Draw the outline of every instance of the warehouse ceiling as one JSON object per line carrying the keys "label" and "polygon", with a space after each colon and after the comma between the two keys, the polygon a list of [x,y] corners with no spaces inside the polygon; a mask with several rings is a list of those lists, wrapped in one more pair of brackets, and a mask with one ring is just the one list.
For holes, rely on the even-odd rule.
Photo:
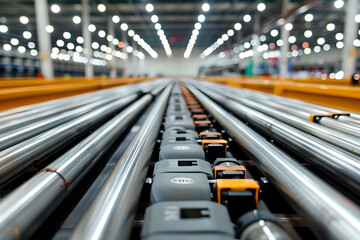
{"label": "warehouse ceiling", "polygon": [[[210,11],[203,11],[202,6],[205,1],[187,0],[159,0],[155,1],[135,0],[122,1],[116,0],[100,1],[90,0],[91,8],[91,23],[96,26],[96,30],[92,34],[92,39],[101,45],[106,43],[106,38],[99,37],[98,31],[102,30],[107,32],[107,20],[115,15],[120,16],[120,22],[115,24],[115,37],[122,41],[122,31],[120,27],[122,23],[128,24],[128,30],[132,30],[154,49],[161,49],[163,44],[159,38],[155,25],[151,18],[154,13],[157,17],[171,49],[179,48],[184,49],[189,45],[189,41],[200,14],[205,15],[205,21],[201,25],[194,47],[205,50],[230,29],[234,29],[234,33],[218,50],[230,49],[255,31],[256,26],[262,27],[270,24],[281,16],[282,0],[269,0],[263,1],[243,0],[223,1],[225,0],[209,1]],[[333,1],[306,1],[290,0],[290,9],[306,2],[314,2],[307,11],[300,11],[300,15],[293,18],[293,27],[290,34],[298,38],[294,44],[300,45],[305,41],[316,44],[318,37],[325,37],[327,43],[336,42],[335,33],[343,33],[343,25],[345,12],[344,7],[336,8]],[[23,37],[23,31],[29,31],[32,35],[31,41],[37,43],[34,1],[30,0],[16,0],[8,1],[0,0],[0,24],[8,26],[8,32],[4,34],[0,33],[0,39],[2,43],[9,42],[9,38],[16,38],[25,44],[29,41]],[[57,40],[62,39],[65,43],[70,42],[76,44],[76,37],[82,35],[82,25],[73,23],[73,16],[81,16],[81,1],[67,0],[50,0],[49,5],[50,24],[55,28],[51,34],[53,46],[56,46]],[[267,31],[262,39],[268,44],[279,39],[280,34],[273,36]],[[22,25],[18,19],[22,16],[29,17],[29,23]],[[53,3],[61,7],[57,14],[50,10]],[[330,23],[335,24],[335,30],[329,32],[325,26]],[[308,22],[303,17],[310,12],[313,16],[313,20]],[[259,11],[257,5],[262,2],[266,5],[265,10]],[[105,12],[99,12],[98,4],[104,4],[106,8]],[[148,12],[146,6],[150,2],[154,8],[152,12]],[[70,39],[64,39],[63,32],[68,32],[72,35]],[[312,31],[312,36],[308,37],[303,36],[306,30]],[[244,15],[251,15],[250,23],[244,21]],[[233,26],[237,23],[241,24],[241,30],[237,31]],[[126,34],[128,41],[132,38]]]}

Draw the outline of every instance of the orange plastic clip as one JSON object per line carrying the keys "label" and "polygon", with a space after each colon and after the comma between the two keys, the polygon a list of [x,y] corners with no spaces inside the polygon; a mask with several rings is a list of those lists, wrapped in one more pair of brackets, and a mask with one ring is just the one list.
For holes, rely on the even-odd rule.
{"label": "orange plastic clip", "polygon": [[216,181],[217,193],[218,203],[221,204],[222,202],[221,196],[221,192],[224,190],[237,191],[245,191],[250,190],[254,192],[255,196],[256,207],[258,206],[258,202],[259,192],[260,187],[255,180],[251,179],[217,179]]}

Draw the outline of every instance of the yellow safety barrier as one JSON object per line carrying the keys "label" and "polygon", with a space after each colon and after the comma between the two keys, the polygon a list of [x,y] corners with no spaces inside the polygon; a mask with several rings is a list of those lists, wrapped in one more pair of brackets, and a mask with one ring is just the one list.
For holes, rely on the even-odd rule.
{"label": "yellow safety barrier", "polygon": [[61,78],[52,80],[27,79],[11,80],[0,80],[0,111],[8,109],[22,106],[41,102],[70,96],[107,88],[128,84],[136,83],[152,79],[143,77],[141,78],[127,78],[105,79],[99,78],[90,80],[83,78],[79,78],[65,79]]}
{"label": "yellow safety barrier", "polygon": [[259,78],[247,78],[225,77],[205,77],[200,79],[211,82],[224,84],[235,87],[249,89],[263,92],[280,96],[287,97],[322,105],[360,113],[360,87],[352,86],[347,81],[349,80],[333,80],[335,81],[339,81],[339,84],[332,84],[330,82],[324,81],[328,84],[319,84],[315,82],[320,80],[313,81],[309,78],[308,83],[303,83],[296,80],[289,81],[285,79],[275,80],[263,79],[263,77]]}

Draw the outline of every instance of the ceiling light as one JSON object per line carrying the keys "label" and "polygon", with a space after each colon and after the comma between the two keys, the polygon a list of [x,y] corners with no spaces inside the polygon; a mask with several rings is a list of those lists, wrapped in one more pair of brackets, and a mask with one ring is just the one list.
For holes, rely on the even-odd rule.
{"label": "ceiling light", "polygon": [[353,45],[356,47],[360,47],[360,39],[356,39],[353,41]]}
{"label": "ceiling light", "polygon": [[160,29],[160,30],[157,31],[157,34],[160,36],[164,35],[164,31]]}
{"label": "ceiling light", "polygon": [[91,24],[88,26],[88,30],[91,32],[95,32],[96,30],[96,26],[92,24]]}
{"label": "ceiling light", "polygon": [[251,20],[251,16],[248,14],[246,14],[243,18],[244,21],[246,22],[250,22]]}
{"label": "ceiling light", "polygon": [[75,47],[76,52],[80,52],[79,53],[83,52],[83,48],[80,46],[76,46],[76,49]]}
{"label": "ceiling light", "polygon": [[261,35],[259,39],[260,39],[261,42],[265,42],[266,40],[266,36],[265,35]]}
{"label": "ceiling light", "polygon": [[73,43],[69,43],[68,42],[67,47],[69,50],[73,50],[75,47]]}
{"label": "ceiling light", "polygon": [[337,8],[338,9],[343,7],[344,6],[344,2],[341,0],[336,0],[334,3],[335,8]]}
{"label": "ceiling light", "polygon": [[312,31],[311,30],[307,30],[304,32],[304,36],[307,38],[310,38],[312,35]]}
{"label": "ceiling light", "polygon": [[241,23],[235,23],[234,25],[234,29],[238,31],[242,28],[242,27]]}
{"label": "ceiling light", "polygon": [[307,55],[311,53],[311,49],[309,48],[305,48],[304,51],[305,54]]}
{"label": "ceiling light", "polygon": [[323,48],[325,51],[329,51],[330,49],[330,45],[329,44],[325,44],[323,47]]}
{"label": "ceiling light", "polygon": [[355,17],[355,22],[360,23],[360,14],[357,14]]}
{"label": "ceiling light", "polygon": [[198,17],[198,21],[200,22],[204,22],[205,20],[205,16],[202,14],[201,13]]}
{"label": "ceiling light", "polygon": [[115,15],[112,17],[112,21],[115,23],[119,23],[120,21],[120,17],[116,15]]}
{"label": "ceiling light", "polygon": [[223,34],[221,38],[225,41],[227,41],[229,38],[230,37],[226,34]]}
{"label": "ceiling light", "polygon": [[135,32],[133,30],[129,30],[128,32],[128,36],[130,36],[131,37],[135,35]]}
{"label": "ceiling light", "polygon": [[59,13],[61,9],[59,5],[55,4],[52,4],[51,6],[51,10],[52,12],[57,14],[58,13]]}
{"label": "ceiling light", "polygon": [[133,48],[131,46],[127,46],[126,49],[127,52],[129,53],[133,52]]}
{"label": "ceiling light", "polygon": [[76,24],[80,24],[81,22],[81,18],[78,16],[74,16],[72,19],[72,21]]}
{"label": "ceiling light", "polygon": [[279,41],[278,39],[276,43],[279,47],[283,46],[283,40],[279,39]]}
{"label": "ceiling light", "polygon": [[24,31],[23,33],[23,37],[26,39],[30,39],[32,36],[31,32],[27,31]]}
{"label": "ceiling light", "polygon": [[35,48],[35,43],[31,42],[29,42],[28,45],[29,48],[31,49]]}
{"label": "ceiling light", "polygon": [[342,49],[344,47],[344,43],[342,42],[338,42],[337,41],[336,46],[338,49]]}
{"label": "ceiling light", "polygon": [[84,43],[84,41],[83,37],[79,37],[81,36],[77,37],[76,41],[80,44]]}
{"label": "ceiling light", "polygon": [[323,38],[319,38],[318,37],[317,42],[319,45],[323,45],[325,43],[325,39]]}
{"label": "ceiling light", "polygon": [[295,43],[296,41],[296,37],[294,36],[290,36],[288,39],[289,43]]}
{"label": "ceiling light", "polygon": [[153,23],[157,23],[158,21],[158,16],[157,15],[153,15],[151,16],[151,20]]}
{"label": "ceiling light", "polygon": [[51,25],[47,25],[45,28],[46,32],[50,33],[54,32],[54,27]]}
{"label": "ceiling light", "polygon": [[19,19],[19,20],[22,24],[26,24],[29,23],[29,18],[25,16],[21,16]]}
{"label": "ceiling light", "polygon": [[195,29],[200,30],[202,26],[201,25],[198,21],[194,26]]}
{"label": "ceiling light", "polygon": [[202,9],[204,12],[208,12],[210,9],[210,5],[208,3],[204,3],[203,5],[202,3]]}
{"label": "ceiling light", "polygon": [[4,43],[3,48],[5,51],[10,51],[12,48],[10,44],[5,44]]}
{"label": "ceiling light", "polygon": [[278,36],[278,30],[274,29],[272,30],[271,30],[270,34],[272,34],[270,35],[274,37]]}
{"label": "ceiling light", "polygon": [[157,30],[161,29],[161,24],[160,23],[156,23],[155,26],[156,31]]}
{"label": "ceiling light", "polygon": [[331,31],[335,30],[335,24],[331,23],[330,23],[326,25],[326,29],[329,31]]}
{"label": "ceiling light", "polygon": [[285,26],[285,30],[290,31],[294,28],[293,27],[292,23],[287,23]]}
{"label": "ceiling light", "polygon": [[102,38],[104,38],[106,36],[106,32],[102,30],[101,29],[98,33],[98,36]]}
{"label": "ceiling light", "polygon": [[69,32],[65,32],[64,31],[63,36],[65,39],[70,39],[71,38],[71,34]]}
{"label": "ceiling light", "polygon": [[228,37],[229,36],[233,36],[234,35],[234,31],[231,29],[230,28],[227,32]]}
{"label": "ceiling light", "polygon": [[321,51],[321,50],[320,46],[315,46],[314,48],[314,52],[317,53]]}
{"label": "ceiling light", "polygon": [[19,45],[18,50],[20,53],[25,53],[26,49],[24,48],[26,47],[20,46]]}
{"label": "ceiling light", "polygon": [[307,22],[311,22],[313,19],[313,15],[311,14],[306,14],[304,17],[305,21]]}
{"label": "ceiling light", "polygon": [[114,37],[112,35],[108,35],[106,38],[108,42],[109,42],[113,41]]}
{"label": "ceiling light", "polygon": [[33,49],[30,51],[30,54],[33,56],[37,56],[38,53],[37,50]]}
{"label": "ceiling light", "polygon": [[121,30],[126,31],[128,29],[128,25],[126,23],[122,23],[120,26]]}
{"label": "ceiling light", "polygon": [[265,10],[266,9],[266,5],[263,3],[259,3],[257,6],[257,10],[261,12]]}
{"label": "ceiling light", "polygon": [[335,36],[336,40],[341,41],[339,40],[343,40],[344,36],[343,33],[337,33]]}
{"label": "ceiling light", "polygon": [[[115,45],[115,46],[119,44],[119,40],[116,38],[115,37],[112,41],[113,45]],[[136,35],[135,34],[135,36],[136,36]]]}
{"label": "ceiling light", "polygon": [[[140,41],[140,36],[137,34],[135,34],[133,38],[133,40],[137,42],[139,39]],[[116,45],[117,45],[117,44],[116,43]]]}
{"label": "ceiling light", "polygon": [[19,40],[15,38],[12,38],[10,41],[11,44],[15,46],[19,44]]}
{"label": "ceiling light", "polygon": [[154,6],[150,3],[146,4],[146,8],[145,6],[147,12],[152,12],[154,10]]}
{"label": "ceiling light", "polygon": [[92,48],[94,49],[98,49],[99,47],[99,43],[95,42],[92,43]]}
{"label": "ceiling light", "polygon": [[106,10],[106,6],[103,4],[98,4],[97,8],[99,12],[105,12]]}
{"label": "ceiling light", "polygon": [[6,33],[8,31],[8,27],[5,25],[0,25],[0,32],[2,33]]}
{"label": "ceiling light", "polygon": [[56,43],[58,47],[63,47],[64,45],[64,41],[62,40],[57,40],[57,42]]}
{"label": "ceiling light", "polygon": [[199,35],[199,30],[195,29],[192,31],[192,35],[196,36]]}

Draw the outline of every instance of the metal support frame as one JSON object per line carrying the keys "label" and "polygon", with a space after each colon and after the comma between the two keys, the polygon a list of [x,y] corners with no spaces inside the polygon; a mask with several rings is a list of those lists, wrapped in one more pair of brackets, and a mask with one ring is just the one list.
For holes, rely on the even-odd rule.
{"label": "metal support frame", "polygon": [[35,0],[36,23],[37,32],[39,44],[39,53],[41,64],[41,70],[43,75],[46,79],[50,79],[54,78],[54,72],[53,63],[51,57],[51,41],[50,34],[46,31],[46,27],[49,23],[49,16],[48,5],[47,0]]}
{"label": "metal support frame", "polygon": [[[110,61],[109,71],[111,73],[109,74],[110,78],[116,78],[117,76],[117,60],[116,56],[113,55],[111,60]],[[111,17],[109,17],[108,20],[108,34],[114,37],[115,39],[115,31],[114,27],[115,27]],[[115,49],[115,46],[112,41],[109,41],[109,48],[110,46],[112,53]]]}
{"label": "metal support frame", "polygon": [[93,66],[90,62],[90,61],[92,57],[92,45],[91,47],[92,42],[91,33],[88,29],[88,28],[90,24],[90,13],[89,0],[81,0],[82,6],[82,30],[84,41],[84,54],[88,61],[85,64],[85,77],[89,79],[90,79],[94,77],[94,71]]}

